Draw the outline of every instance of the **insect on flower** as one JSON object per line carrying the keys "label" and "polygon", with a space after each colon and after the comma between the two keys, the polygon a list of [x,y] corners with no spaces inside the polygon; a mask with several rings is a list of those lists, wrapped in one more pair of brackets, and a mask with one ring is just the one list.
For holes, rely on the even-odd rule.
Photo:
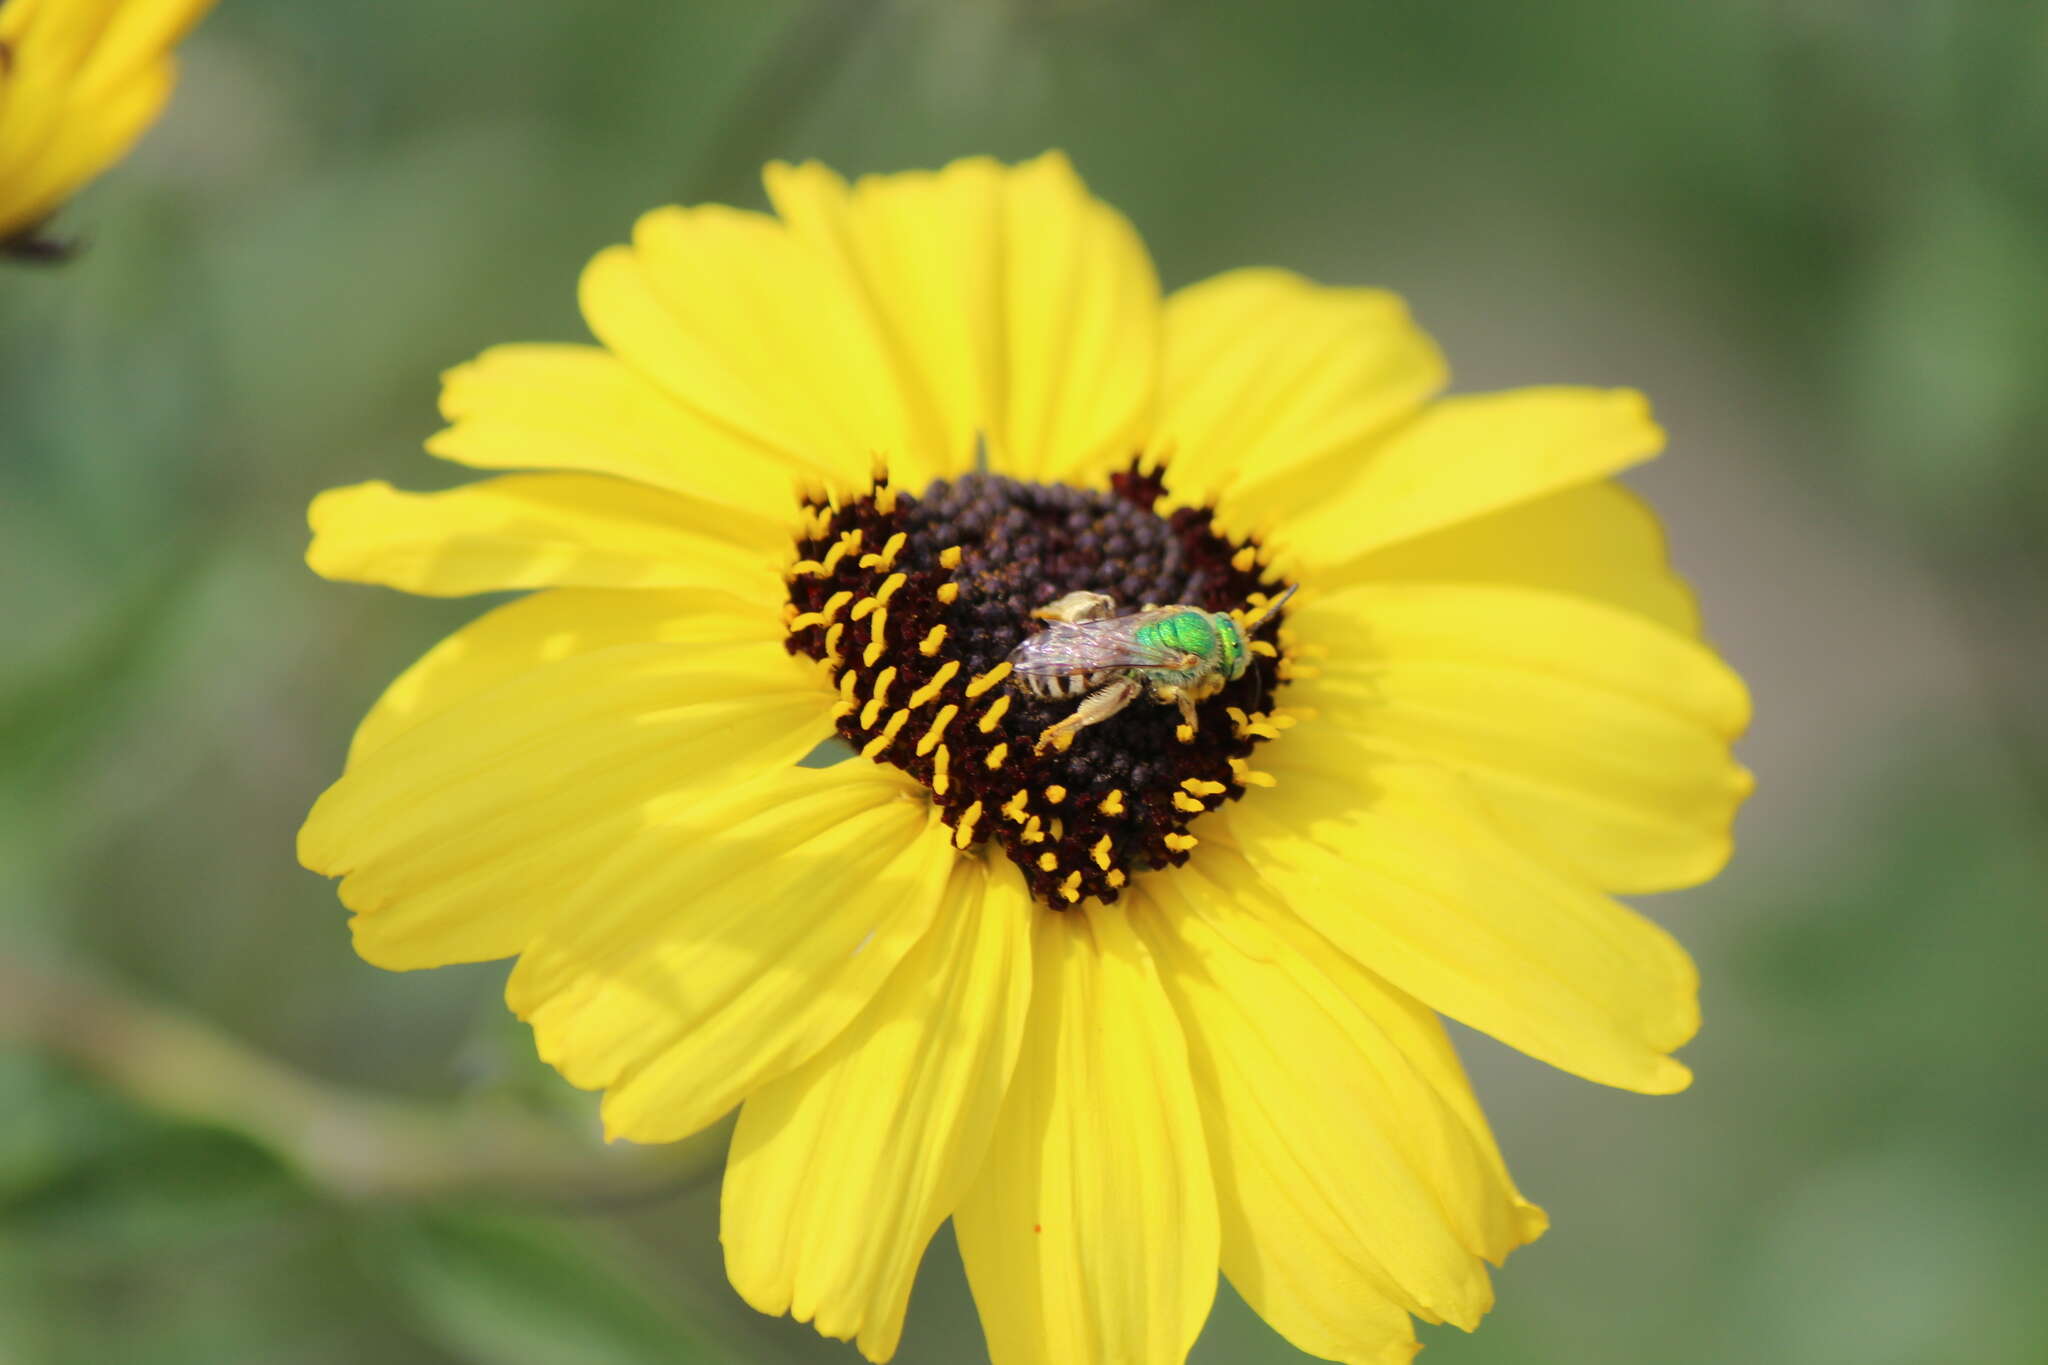
{"label": "insect on flower", "polygon": [[1182,604],[1146,608],[1128,615],[1114,616],[1115,602],[1109,595],[1085,590],[1070,592],[1031,613],[1050,623],[1048,628],[1025,639],[1009,654],[1014,684],[1041,699],[1085,697],[1075,712],[1040,733],[1034,752],[1056,745],[1063,748],[1079,730],[1111,718],[1148,689],[1155,702],[1177,705],[1191,734],[1199,727],[1195,706],[1244,674],[1251,654],[1248,641],[1296,591],[1292,584],[1240,624],[1232,616]]}

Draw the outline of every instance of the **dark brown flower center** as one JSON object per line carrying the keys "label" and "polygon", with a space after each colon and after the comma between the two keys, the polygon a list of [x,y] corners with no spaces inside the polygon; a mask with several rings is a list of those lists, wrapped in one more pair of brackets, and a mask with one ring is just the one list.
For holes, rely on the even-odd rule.
{"label": "dark brown flower center", "polygon": [[1191,821],[1265,780],[1246,760],[1282,719],[1267,714],[1288,670],[1277,648],[1279,617],[1257,630],[1244,674],[1197,705],[1198,724],[1189,732],[1178,709],[1144,694],[1062,747],[1033,748],[1044,730],[1073,712],[1079,699],[1045,700],[1013,684],[1007,659],[1015,646],[1043,626],[1031,613],[1072,591],[1107,593],[1119,614],[1170,604],[1239,612],[1281,591],[1266,575],[1257,544],[1221,536],[1207,507],[1155,511],[1166,493],[1163,471],[1134,465],[1101,489],[1034,483],[980,473],[935,482],[916,497],[893,489],[884,475],[856,499],[807,496],[786,608],[790,652],[827,661],[841,696],[834,720],[839,735],[863,757],[898,766],[929,788],[960,848],[993,838],[1018,865],[1037,898],[1058,909],[1090,897],[1113,902],[1134,868],[1183,864],[1196,842]]}

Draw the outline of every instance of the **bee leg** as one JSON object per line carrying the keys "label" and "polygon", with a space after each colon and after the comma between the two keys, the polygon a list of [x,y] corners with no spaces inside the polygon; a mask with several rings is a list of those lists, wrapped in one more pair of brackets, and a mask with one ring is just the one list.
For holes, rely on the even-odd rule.
{"label": "bee leg", "polygon": [[1078,623],[1087,621],[1108,619],[1115,614],[1115,601],[1110,595],[1077,589],[1032,611],[1030,615],[1036,619],[1065,623]]}
{"label": "bee leg", "polygon": [[1185,690],[1175,689],[1171,698],[1177,705],[1183,720],[1191,735],[1198,730],[1198,718],[1194,701]]}
{"label": "bee leg", "polygon": [[1040,753],[1055,745],[1062,747],[1081,729],[1108,719],[1122,710],[1143,691],[1143,685],[1134,679],[1125,677],[1117,679],[1090,693],[1071,714],[1043,731],[1034,746],[1034,753]]}

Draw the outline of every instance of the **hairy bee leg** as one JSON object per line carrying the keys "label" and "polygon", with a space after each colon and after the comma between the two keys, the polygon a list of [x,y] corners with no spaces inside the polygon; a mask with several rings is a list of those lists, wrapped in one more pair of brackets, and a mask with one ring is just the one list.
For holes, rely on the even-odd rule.
{"label": "hairy bee leg", "polygon": [[1175,689],[1172,698],[1177,705],[1183,719],[1191,734],[1198,730],[1198,718],[1194,700],[1184,691]]}
{"label": "hairy bee leg", "polygon": [[1088,694],[1072,714],[1042,731],[1034,747],[1034,753],[1040,753],[1089,726],[1108,719],[1118,713],[1141,693],[1143,686],[1134,679],[1120,678]]}
{"label": "hairy bee leg", "polygon": [[1077,589],[1030,612],[1032,618],[1071,624],[1107,619],[1115,615],[1115,601],[1108,594]]}

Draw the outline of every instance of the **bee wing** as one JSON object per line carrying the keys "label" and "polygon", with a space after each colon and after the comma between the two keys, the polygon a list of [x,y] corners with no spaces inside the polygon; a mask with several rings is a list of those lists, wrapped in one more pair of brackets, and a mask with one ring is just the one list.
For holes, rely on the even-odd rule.
{"label": "bee wing", "polygon": [[1152,613],[1138,613],[1129,616],[1074,624],[1057,623],[1018,644],[1009,657],[1015,672],[1029,676],[1063,676],[1112,668],[1165,669],[1181,666],[1185,655],[1145,644],[1137,638],[1136,630]]}

